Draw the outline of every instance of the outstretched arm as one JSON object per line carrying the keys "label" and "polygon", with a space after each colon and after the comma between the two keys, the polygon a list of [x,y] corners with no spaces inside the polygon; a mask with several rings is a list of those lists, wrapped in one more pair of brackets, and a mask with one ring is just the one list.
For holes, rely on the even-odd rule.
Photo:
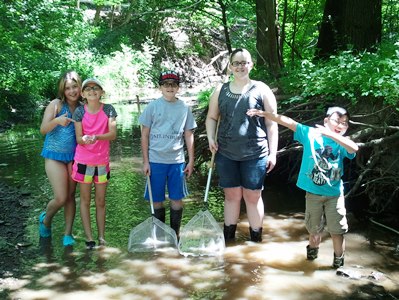
{"label": "outstretched arm", "polygon": [[353,153],[357,152],[359,148],[357,144],[349,138],[342,135],[334,132],[324,126],[320,125],[317,124],[316,127],[318,132],[323,135],[332,139],[343,147],[345,148],[348,153]]}
{"label": "outstretched arm", "polygon": [[265,118],[273,121],[285,127],[286,127],[295,132],[297,127],[298,122],[286,116],[277,114],[278,113],[273,113],[265,111],[255,109],[252,109],[248,110],[247,115],[252,116],[256,116],[265,117]]}

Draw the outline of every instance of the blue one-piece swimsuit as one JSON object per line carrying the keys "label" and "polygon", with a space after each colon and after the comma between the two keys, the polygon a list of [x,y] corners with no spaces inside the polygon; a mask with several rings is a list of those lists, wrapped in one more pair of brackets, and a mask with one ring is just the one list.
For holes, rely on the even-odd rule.
{"label": "blue one-piece swimsuit", "polygon": [[[41,154],[42,157],[68,163],[73,160],[77,143],[76,142],[75,130],[73,121],[69,125],[65,126],[57,125],[54,129],[47,133],[45,139],[43,148]],[[56,117],[67,114],[68,118],[72,118],[72,114],[69,110],[69,106],[65,102],[60,111],[56,116]]]}

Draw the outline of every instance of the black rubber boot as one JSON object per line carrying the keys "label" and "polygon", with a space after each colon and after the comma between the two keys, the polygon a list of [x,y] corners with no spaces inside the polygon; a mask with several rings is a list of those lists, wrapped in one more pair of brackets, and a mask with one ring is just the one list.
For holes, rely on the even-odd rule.
{"label": "black rubber boot", "polygon": [[160,208],[154,209],[154,217],[155,217],[161,221],[161,222],[165,223],[165,208],[164,207]]}
{"label": "black rubber boot", "polygon": [[254,231],[251,227],[249,228],[251,241],[256,242],[261,242],[262,240],[262,227],[257,230],[259,231]]}
{"label": "black rubber boot", "polygon": [[179,238],[180,228],[182,218],[183,208],[179,210],[175,210],[171,208],[170,211],[170,224],[171,228],[175,231],[178,238]]}
{"label": "black rubber boot", "polygon": [[228,226],[224,224],[224,237],[226,242],[230,241],[234,241],[235,239],[235,234],[237,226],[237,224],[229,225]]}

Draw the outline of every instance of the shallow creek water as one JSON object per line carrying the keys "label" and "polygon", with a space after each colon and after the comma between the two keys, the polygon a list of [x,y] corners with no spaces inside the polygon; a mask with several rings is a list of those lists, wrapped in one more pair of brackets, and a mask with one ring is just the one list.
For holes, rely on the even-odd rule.
{"label": "shallow creek water", "polygon": [[[359,223],[351,218],[352,231],[346,235],[347,245],[345,267],[353,278],[338,275],[332,268],[332,240],[326,236],[321,244],[319,258],[312,262],[306,260],[307,233],[304,226],[304,201],[302,195],[295,187],[271,185],[266,187],[264,193],[265,211],[263,243],[248,243],[248,223],[244,212],[240,218],[236,242],[228,245],[224,254],[219,257],[182,257],[175,248],[153,253],[133,254],[127,252],[129,231],[150,216],[150,210],[147,202],[143,200],[144,178],[141,173],[140,140],[135,105],[115,105],[118,112],[118,140],[112,143],[111,168],[111,179],[107,194],[107,212],[106,231],[107,247],[92,251],[85,250],[83,233],[78,208],[74,231],[77,242],[74,247],[63,248],[61,240],[63,229],[63,213],[58,213],[54,219],[52,241],[38,239],[38,216],[52,196],[52,191],[45,174],[43,160],[40,155],[43,139],[36,127],[17,127],[5,134],[0,134],[0,180],[30,193],[29,220],[24,239],[32,244],[28,248],[29,255],[22,263],[23,275],[19,278],[1,278],[0,291],[10,299],[237,299],[399,299],[399,263],[390,246],[378,241],[394,239],[388,232]],[[195,175],[189,182],[191,194],[185,203],[183,226],[201,209],[205,183]],[[216,219],[222,226],[223,214],[223,198],[214,181],[209,198],[209,209]],[[96,228],[93,222],[93,233]]]}

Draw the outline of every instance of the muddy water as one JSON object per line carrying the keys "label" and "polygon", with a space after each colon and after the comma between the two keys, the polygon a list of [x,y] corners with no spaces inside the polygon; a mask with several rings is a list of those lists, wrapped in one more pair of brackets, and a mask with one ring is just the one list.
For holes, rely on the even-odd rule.
{"label": "muddy water", "polygon": [[[307,235],[304,227],[302,194],[292,187],[271,185],[265,189],[266,216],[264,222],[263,242],[258,244],[248,242],[248,223],[244,213],[241,218],[236,242],[228,246],[222,257],[184,258],[174,249],[155,253],[133,254],[127,252],[127,244],[130,230],[145,220],[151,214],[148,205],[143,199],[144,178],[140,173],[140,158],[139,135],[135,106],[116,106],[118,113],[118,140],[113,143],[111,162],[112,176],[107,195],[107,212],[106,235],[108,247],[88,252],[84,247],[84,235],[78,214],[73,228],[77,243],[73,248],[64,248],[61,243],[62,231],[62,212],[54,218],[52,240],[39,240],[37,218],[53,194],[44,173],[43,161],[39,156],[43,139],[36,128],[20,127],[0,137],[0,180],[19,187],[30,194],[29,213],[29,223],[23,241],[32,243],[22,260],[23,275],[18,278],[6,276],[0,280],[0,293],[11,299],[274,299],[399,299],[399,264],[391,243],[396,237],[389,232],[360,223],[350,217],[352,230],[347,236],[346,271],[353,279],[336,275],[336,271],[330,268],[332,261],[332,241],[326,236],[321,245],[319,257],[315,262],[305,261],[305,251]],[[190,182],[190,189],[192,193],[185,203],[183,226],[201,209],[204,186],[203,179],[195,177]],[[222,223],[223,209],[220,191],[212,188],[209,200],[209,209],[218,221]]]}

